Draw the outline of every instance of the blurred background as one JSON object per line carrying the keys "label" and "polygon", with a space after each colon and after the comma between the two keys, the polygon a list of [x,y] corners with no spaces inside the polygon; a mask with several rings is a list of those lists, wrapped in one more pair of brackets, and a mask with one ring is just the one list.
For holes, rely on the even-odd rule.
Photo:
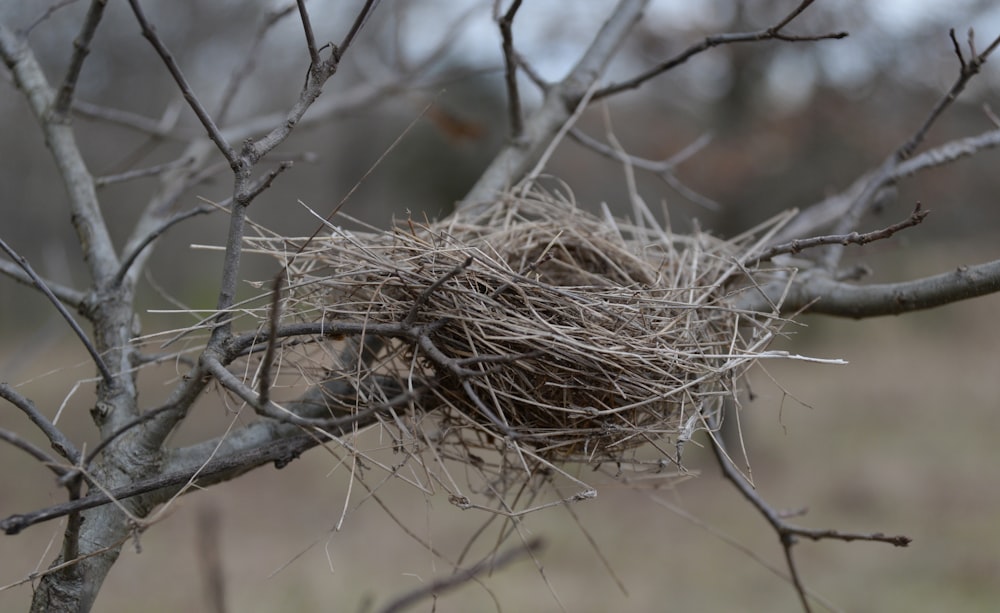
{"label": "blurred background", "polygon": [[[906,534],[916,540],[907,550],[871,543],[807,543],[799,547],[805,581],[842,611],[989,611],[1000,601],[1000,466],[997,296],[924,313],[860,322],[807,317],[777,347],[808,355],[845,358],[849,367],[772,363],[754,373],[754,397],[741,416],[754,478],[774,506],[810,509],[800,522],[811,527]],[[605,105],[617,140],[633,155],[661,160],[708,136],[708,144],[678,169],[678,177],[701,198],[690,198],[640,171],[638,190],[653,207],[665,203],[675,230],[698,225],[722,236],[738,233],[784,209],[806,207],[848,186],[908,139],[957,77],[958,63],[947,31],[953,27],[964,52],[970,26],[982,50],[1000,33],[1000,7],[986,0],[821,1],[792,24],[792,34],[851,33],[840,41],[744,44],[713,49]],[[343,212],[380,228],[407,217],[443,218],[471,186],[508,134],[499,37],[487,2],[385,0],[323,95],[343,109],[297,132],[270,159],[297,163],[252,205],[250,217],[271,230],[293,236],[312,234],[318,222],[298,201],[325,215],[344,200]],[[269,468],[189,498],[141,538],[142,554],[125,551],[97,605],[101,611],[204,609],[201,518],[214,515],[232,611],[353,610],[450,571],[405,534],[380,506],[353,493],[347,524],[333,532],[347,497],[348,474],[320,451],[280,471]],[[528,517],[525,529],[549,538],[542,561],[552,589],[568,611],[797,610],[794,592],[765,566],[783,567],[780,548],[766,524],[718,476],[707,455],[692,448],[687,458],[704,476],[656,489],[599,483],[599,499],[573,507],[630,594],[625,597],[568,514],[559,508]],[[93,174],[104,176],[172,161],[201,130],[122,2],[110,4],[79,83],[78,137]],[[1000,257],[999,154],[986,152],[900,183],[897,197],[864,225],[875,230],[905,218],[918,200],[933,213],[921,226],[849,254],[882,281],[910,279]],[[0,98],[0,235],[49,279],[81,289],[87,282],[57,173],[27,106],[4,69]],[[87,423],[90,365],[50,306],[37,294],[0,277],[0,375],[52,415],[59,409],[75,440],[96,443]],[[212,110],[272,3],[184,0],[145,7],[201,99]],[[769,0],[657,0],[607,74],[615,82],[679,52],[709,34],[760,29],[774,24],[797,3]],[[218,214],[185,222],[158,242],[139,296],[142,310],[213,307],[221,255],[190,246],[223,244],[227,219]],[[514,23],[515,44],[543,79],[557,80],[585,47],[614,2],[528,0]],[[271,29],[226,126],[289,107],[309,65],[294,14]],[[621,165],[567,139],[547,168],[570,188],[582,208],[626,210],[627,190]],[[384,498],[413,531],[450,551],[457,551],[484,518],[400,485],[388,484]],[[1000,59],[994,59],[931,131],[924,148],[995,128],[983,106],[1000,107]],[[0,447],[0,516],[62,501],[47,473],[8,447]],[[59,9],[32,29],[29,40],[53,83],[62,77],[86,4],[78,1]],[[2,540],[0,586],[16,581],[52,557],[46,543],[62,534],[54,522]],[[535,566],[523,563],[487,580],[508,610],[559,610]],[[113,234],[122,241],[157,187],[155,177],[104,186],[99,193]],[[319,40],[340,40],[360,2],[315,1],[309,4]],[[178,210],[231,195],[229,170],[221,163],[177,202]],[[493,610],[492,598],[472,584],[436,603],[439,611]],[[0,19],[10,27],[27,28],[49,5],[0,0]],[[95,117],[109,108],[173,127],[158,137]],[[149,407],[165,395],[178,372],[172,367],[144,372]],[[213,397],[177,444],[226,422]],[[144,333],[188,324],[182,315],[143,312]],[[594,105],[579,122],[587,134],[605,140],[604,105]],[[23,586],[0,592],[0,610],[24,610],[31,588]],[[243,276],[254,281],[274,274],[274,263],[247,257]],[[9,406],[0,412],[0,427],[27,431]],[[541,99],[529,79],[520,83],[529,107]],[[372,89],[377,98],[353,102]]]}

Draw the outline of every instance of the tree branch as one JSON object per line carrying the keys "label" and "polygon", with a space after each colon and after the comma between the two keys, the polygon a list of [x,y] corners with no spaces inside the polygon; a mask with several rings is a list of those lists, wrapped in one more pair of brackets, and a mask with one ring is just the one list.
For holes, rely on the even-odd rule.
{"label": "tree branch", "polygon": [[59,463],[57,459],[52,456],[29,441],[10,431],[0,428],[0,439],[23,451],[51,470],[57,476],[62,476],[69,470]]}
{"label": "tree branch", "polygon": [[564,79],[547,90],[541,106],[525,120],[524,137],[517,142],[509,143],[501,150],[458,206],[458,210],[471,211],[494,199],[497,194],[519,182],[534,166],[577,108],[579,102],[587,92],[591,91],[610,60],[641,16],[649,0],[620,0],[582,56]]}
{"label": "tree branch", "polygon": [[414,606],[422,600],[440,595],[446,592],[462,586],[482,574],[497,571],[507,566],[520,558],[535,555],[544,547],[544,540],[536,537],[520,546],[509,549],[502,553],[491,555],[474,565],[465,569],[457,570],[452,574],[434,581],[426,585],[413,590],[395,599],[380,609],[380,613],[398,613]]}
{"label": "tree branch", "polygon": [[777,24],[767,29],[754,32],[725,34],[707,37],[700,42],[689,47],[679,54],[640,74],[621,82],[600,89],[594,94],[593,101],[628,90],[637,88],[647,81],[656,77],[684,63],[696,55],[715,47],[728,44],[774,40],[790,42],[802,42],[844,38],[848,36],[847,31],[813,36],[793,36],[782,34],[781,30],[805,10],[815,0],[805,0]]}
{"label": "tree branch", "polygon": [[72,128],[68,123],[49,120],[49,111],[54,101],[54,94],[45,77],[43,71],[25,40],[0,24],[0,56],[13,74],[17,86],[23,93],[45,137],[68,195],[73,223],[84,258],[93,279],[100,284],[109,280],[119,266],[111,238],[101,212],[93,181],[76,142]]}
{"label": "tree branch", "polygon": [[[43,279],[44,283],[57,298],[71,307],[75,309],[80,309],[86,297],[85,294],[74,289],[52,282],[51,280]],[[19,266],[11,262],[4,260],[0,260],[0,273],[1,273],[24,285],[37,288],[34,279],[30,276]]]}
{"label": "tree branch", "polygon": [[187,82],[175,59],[159,37],[153,27],[148,21],[140,5],[138,0],[128,0],[143,35],[161,58],[170,73],[185,99],[207,131],[209,136],[234,169],[238,163],[237,153],[227,141],[211,117],[202,105]]}
{"label": "tree branch", "polygon": [[37,409],[32,401],[20,394],[5,382],[0,382],[0,397],[6,400],[22,411],[31,421],[46,437],[54,449],[64,458],[74,465],[79,463],[81,459],[81,453],[69,439],[49,420]]}
{"label": "tree branch", "polygon": [[[974,156],[979,152],[1000,146],[1000,130],[994,130],[974,136],[954,140],[912,157],[892,167],[890,171],[882,177],[879,188],[875,192],[873,206],[881,201],[888,190],[902,179],[915,175],[921,171],[951,163],[963,158]],[[851,207],[861,196],[866,187],[877,181],[878,171],[863,175],[857,179],[845,190],[805,209],[775,235],[772,241],[778,243],[803,238],[833,224],[844,216]]]}
{"label": "tree branch", "polygon": [[90,44],[95,34],[102,17],[107,0],[93,0],[91,4],[79,34],[73,42],[74,52],[51,111],[53,118],[59,121],[65,121],[73,99],[76,86],[83,64],[90,50]]}
{"label": "tree branch", "polygon": [[754,267],[779,255],[786,254],[797,254],[804,250],[820,246],[833,244],[846,245],[850,244],[863,245],[879,240],[887,239],[901,230],[918,225],[925,219],[929,212],[921,208],[919,201],[909,218],[880,230],[864,233],[853,232],[849,234],[822,236],[805,239],[799,239],[773,246],[763,251],[760,255],[752,256],[742,264],[746,266]]}
{"label": "tree branch", "polygon": [[164,233],[172,227],[192,217],[199,215],[212,213],[216,210],[214,207],[206,206],[201,206],[177,214],[167,220],[160,226],[148,234],[132,248],[128,255],[124,259],[114,279],[115,285],[121,285],[133,264],[145,248],[151,244]]}
{"label": "tree branch", "polygon": [[913,540],[905,536],[887,536],[881,533],[849,533],[828,529],[817,530],[800,527],[789,522],[777,511],[761,498],[755,489],[736,468],[728,454],[720,437],[713,433],[718,432],[719,425],[718,418],[708,416],[710,446],[725,479],[731,482],[744,498],[751,503],[770,525],[778,536],[784,551],[786,562],[793,584],[805,612],[809,613],[811,609],[806,589],[801,579],[793,555],[792,549],[800,536],[816,541],[826,539],[838,540],[848,542],[858,540],[888,543],[898,547],[906,547]]}
{"label": "tree branch", "polygon": [[13,250],[6,242],[0,239],[0,249],[8,255],[31,279],[34,285],[46,296],[79,339],[86,349],[95,363],[103,379],[108,386],[114,386],[114,378],[104,361],[102,357],[88,337],[65,307],[57,296],[49,289],[45,283],[35,272],[26,259]]}
{"label": "tree branch", "polygon": [[971,266],[962,266],[951,272],[906,282],[886,284],[859,285],[832,280],[824,271],[818,269],[806,271],[788,283],[778,282],[744,290],[730,302],[735,308],[759,311],[771,311],[771,305],[781,300],[781,311],[789,313],[800,311],[859,319],[887,315],[896,315],[908,312],[932,308],[1000,291],[1000,259],[992,262]]}
{"label": "tree branch", "polygon": [[243,61],[233,72],[225,87],[220,98],[221,102],[216,116],[218,125],[225,125],[237,93],[247,77],[252,73],[259,55],[261,46],[266,35],[279,21],[296,9],[296,3],[289,3],[284,6],[275,8],[267,12],[261,21],[258,27],[248,50],[242,54]]}
{"label": "tree branch", "polygon": [[157,492],[156,500],[162,502],[177,494],[186,485],[201,485],[220,482],[232,478],[264,464],[273,463],[283,466],[298,457],[306,450],[321,443],[315,437],[302,434],[298,436],[274,440],[263,445],[231,454],[218,456],[201,465],[140,480],[108,491],[95,491],[84,497],[25,514],[16,514],[0,520],[0,530],[9,535],[15,535],[27,527],[64,516],[105,505],[113,501],[121,501],[141,495]]}
{"label": "tree branch", "polygon": [[502,39],[502,46],[505,65],[505,80],[508,97],[508,107],[510,126],[510,138],[515,141],[521,137],[524,129],[521,103],[517,81],[517,73],[518,63],[513,44],[512,24],[517,12],[522,4],[522,0],[513,0],[511,6],[503,16],[498,18],[498,23]]}
{"label": "tree branch", "polygon": [[[979,71],[981,66],[992,52],[1000,43],[999,35],[982,54],[973,56],[968,63],[964,59],[952,29],[950,35],[960,62],[959,75],[950,90],[941,98],[915,133],[885,160],[834,227],[834,232],[839,235],[856,229],[861,219],[872,207],[877,200],[877,194],[886,186],[893,182],[900,164],[909,159],[922,141],[931,127],[941,115],[957,98],[969,82]],[[843,252],[843,246],[830,245],[823,256],[822,263],[827,270],[833,270],[839,262]],[[970,29],[970,48],[974,49],[971,41],[973,36]]]}

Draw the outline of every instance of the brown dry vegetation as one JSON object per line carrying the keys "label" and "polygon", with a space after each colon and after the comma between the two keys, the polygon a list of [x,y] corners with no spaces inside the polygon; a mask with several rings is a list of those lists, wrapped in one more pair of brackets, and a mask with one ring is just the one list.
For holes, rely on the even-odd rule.
{"label": "brown dry vegetation", "polygon": [[[856,322],[811,318],[782,346],[807,355],[846,358],[849,366],[768,362],[768,373],[810,409],[783,393],[758,369],[754,377],[757,399],[745,407],[743,421],[754,478],[765,498],[778,508],[809,507],[804,525],[908,535],[915,542],[902,550],[880,543],[804,543],[796,550],[806,585],[844,611],[988,611],[1000,598],[1000,474],[1000,451],[994,434],[1000,430],[1000,379],[996,371],[1000,328],[994,324],[1000,298],[992,296],[930,312]],[[370,598],[384,600],[451,570],[403,532],[356,484],[349,504],[359,506],[339,532],[331,530],[340,518],[349,482],[347,468],[319,449],[280,471],[270,468],[184,498],[156,527],[140,538],[141,554],[128,547],[108,579],[96,608],[104,612],[206,610],[195,519],[206,507],[221,513],[221,550],[230,609],[244,612],[357,610]],[[525,534],[545,536],[548,545],[540,557],[546,575],[568,611],[794,611],[798,605],[791,587],[740,550],[660,504],[676,505],[784,572],[781,551],[771,530],[718,474],[709,453],[688,446],[685,462],[704,474],[667,490],[598,482],[598,498],[572,506],[629,592],[625,599],[566,510],[558,507],[526,517]],[[395,480],[378,491],[410,529],[454,557],[486,514],[454,508],[443,495],[429,498]],[[505,611],[559,609],[531,561],[522,561],[484,581],[499,597]],[[34,527],[0,547],[0,583],[12,583],[51,559],[38,560],[48,540],[61,538],[61,526],[51,523]],[[61,501],[62,492],[41,469],[4,476],[0,510],[5,515]],[[24,388],[43,406],[57,406],[75,379],[92,369],[76,346],[67,346],[57,372]],[[891,254],[901,278],[996,254],[913,247]],[[437,602],[437,612],[495,610],[488,593],[471,583]],[[22,610],[30,598],[30,588],[23,586],[0,592],[0,610]],[[6,376],[23,380],[36,373],[19,369],[18,347],[6,345],[1,354]],[[86,433],[85,389],[68,404],[66,417]],[[199,408],[202,427],[224,423],[222,410],[207,403]],[[0,461],[9,466],[17,450],[0,446]],[[144,392],[150,400],[163,389],[151,383]],[[381,444],[374,434],[363,439],[368,449]],[[494,544],[492,535],[481,542],[480,554]],[[15,419],[8,410],[0,419],[5,428]]]}

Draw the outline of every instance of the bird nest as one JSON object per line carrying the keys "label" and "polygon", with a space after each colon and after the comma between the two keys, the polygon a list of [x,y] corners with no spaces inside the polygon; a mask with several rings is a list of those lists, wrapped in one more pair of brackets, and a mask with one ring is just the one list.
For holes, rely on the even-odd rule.
{"label": "bird nest", "polygon": [[736,310],[726,305],[735,290],[757,283],[741,264],[756,244],[751,234],[727,242],[702,233],[675,235],[649,224],[624,223],[584,213],[562,197],[535,193],[504,198],[475,214],[459,214],[439,223],[404,222],[385,232],[354,232],[335,227],[308,241],[281,237],[251,238],[249,247],[278,256],[286,267],[288,291],[282,297],[283,318],[323,325],[325,338],[351,336],[369,351],[327,369],[321,377],[352,377],[367,402],[387,406],[384,421],[413,436],[411,424],[420,423],[420,443],[429,442],[453,457],[473,458],[475,449],[509,450],[512,445],[548,462],[621,460],[628,451],[651,441],[683,442],[736,393],[740,376],[761,356],[780,321],[773,316]]}

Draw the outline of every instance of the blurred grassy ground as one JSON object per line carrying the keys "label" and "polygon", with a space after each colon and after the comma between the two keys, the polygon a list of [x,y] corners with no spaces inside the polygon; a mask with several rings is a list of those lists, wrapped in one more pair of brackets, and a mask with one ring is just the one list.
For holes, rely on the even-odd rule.
{"label": "blurred grassy ground", "polygon": [[[872,543],[804,542],[795,549],[806,584],[843,611],[993,611],[1000,602],[1000,450],[1000,375],[998,364],[1000,295],[924,313],[859,322],[809,318],[782,347],[808,355],[846,358],[851,364],[840,367],[801,363],[768,363],[768,373],[809,408],[783,393],[759,370],[754,377],[755,401],[747,405],[742,418],[755,480],[764,497],[778,508],[809,507],[800,523],[812,527],[907,535],[915,540],[907,549]],[[450,570],[411,539],[356,487],[350,504],[359,505],[339,531],[332,531],[340,516],[348,482],[346,469],[320,450],[280,471],[268,468],[206,492],[186,497],[165,519],[141,537],[142,553],[127,548],[107,582],[96,609],[101,612],[207,610],[197,546],[196,517],[207,507],[221,513],[220,543],[231,611],[355,611],[370,597],[378,603]],[[798,611],[797,600],[788,584],[735,547],[660,504],[660,500],[678,506],[783,571],[782,552],[769,528],[717,473],[706,453],[689,446],[684,459],[704,474],[672,489],[651,491],[600,481],[598,498],[573,507],[628,590],[624,597],[567,512],[557,508],[528,516],[524,534],[545,536],[548,546],[539,558],[547,578],[567,611]],[[442,496],[425,498],[413,489],[392,482],[378,492],[413,531],[454,555],[485,516],[456,509]],[[8,447],[0,447],[0,516],[62,501],[48,474]],[[558,611],[558,606],[532,562],[523,561],[486,580],[506,611]],[[0,540],[0,584],[12,583],[34,569],[62,528],[52,522]],[[45,378],[22,388],[42,406],[55,410],[75,377],[89,375],[89,365]],[[496,610],[490,596],[481,586],[469,585],[437,601],[437,612]],[[16,383],[36,371],[23,349],[3,347],[1,377]],[[893,271],[902,279],[946,269],[926,263],[963,254],[923,251],[926,258]],[[0,611],[26,610],[31,587],[23,586],[0,592]],[[67,429],[85,428],[86,386],[67,405]],[[217,409],[201,406],[199,427],[215,432],[222,420]],[[24,429],[23,421],[8,406],[0,412],[0,427]],[[56,368],[85,361],[74,348],[60,351]],[[164,389],[152,383],[143,398],[151,405]]]}

